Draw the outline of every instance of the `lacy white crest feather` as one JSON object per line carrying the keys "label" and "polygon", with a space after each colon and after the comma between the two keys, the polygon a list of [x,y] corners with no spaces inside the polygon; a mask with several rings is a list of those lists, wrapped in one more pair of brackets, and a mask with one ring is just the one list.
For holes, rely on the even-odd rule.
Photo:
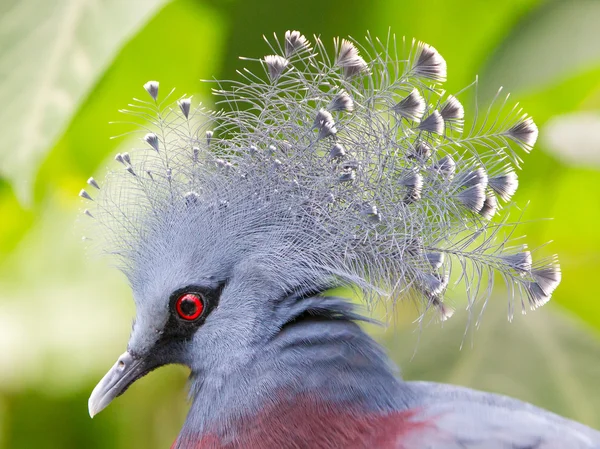
{"label": "lacy white crest feather", "polygon": [[157,81],[145,84],[151,101],[136,101],[130,113],[141,119],[146,150],[116,156],[123,168],[109,174],[96,199],[84,190],[80,195],[93,204],[85,213],[108,230],[107,250],[121,257],[126,274],[135,279],[138,272],[152,270],[150,253],[181,244],[180,252],[193,248],[192,258],[210,254],[225,268],[248,258],[260,259],[274,280],[292,289],[302,285],[355,285],[364,291],[368,299],[383,295],[394,299],[410,295],[445,318],[452,314],[443,297],[451,282],[465,282],[470,306],[477,298],[487,300],[497,273],[505,280],[511,295],[535,308],[547,301],[560,280],[560,270],[555,257],[535,264],[525,246],[508,246],[515,226],[501,210],[500,203],[508,201],[516,189],[520,150],[529,151],[538,133],[533,121],[516,108],[506,111],[498,95],[485,117],[472,117],[470,130],[463,132],[464,108],[456,97],[446,95],[439,85],[446,79],[446,62],[432,46],[414,41],[404,59],[398,58],[396,37],[390,36],[385,44],[370,37],[362,48],[349,39],[336,40],[333,57],[317,37],[312,44],[296,30],[271,43],[269,55],[257,60],[260,73],[242,70],[240,81],[220,82],[214,92],[219,112],[208,111],[184,97],[176,104],[167,98],[161,101]]}

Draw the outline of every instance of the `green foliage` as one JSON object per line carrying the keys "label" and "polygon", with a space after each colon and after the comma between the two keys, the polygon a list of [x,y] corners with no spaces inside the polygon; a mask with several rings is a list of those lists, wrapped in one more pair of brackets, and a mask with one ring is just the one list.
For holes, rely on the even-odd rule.
{"label": "green foliage", "polygon": [[94,172],[105,158],[116,153],[116,148],[123,144],[124,138],[110,139],[136,129],[130,123],[109,123],[130,120],[127,116],[119,113],[118,109],[125,108],[132,97],[145,95],[142,85],[151,78],[160,80],[162,89],[168,91],[176,87],[176,96],[199,93],[202,101],[209,93],[209,85],[200,83],[200,79],[210,79],[219,69],[224,35],[222,19],[217,11],[205,5],[188,0],[181,0],[169,4],[129,41],[123,43],[111,66],[103,72],[92,93],[74,113],[74,117],[66,131],[44,161],[36,182],[36,197],[39,201],[53,188],[62,188],[66,186],[65,180],[72,180],[69,186],[76,192],[84,179]]}
{"label": "green foliage", "polygon": [[166,368],[133,386],[127,394],[92,421],[86,415],[87,396],[98,379],[124,349],[133,311],[127,287],[105,261],[87,258],[72,225],[79,205],[76,195],[90,174],[102,175],[105,163],[123,146],[137,145],[124,138],[109,139],[132,130],[128,124],[108,124],[125,118],[117,112],[135,96],[144,95],[141,85],[152,78],[160,81],[162,91],[177,87],[176,95],[191,94],[210,105],[209,86],[198,80],[213,78],[233,79],[244,64],[237,55],[260,57],[268,51],[259,36],[298,28],[308,36],[317,33],[329,44],[333,36],[394,33],[424,40],[436,47],[449,63],[449,91],[459,91],[480,75],[480,100],[488,99],[503,82],[540,126],[541,143],[526,159],[516,200],[522,207],[532,200],[524,215],[531,247],[552,239],[556,241],[542,253],[558,252],[562,263],[563,279],[552,305],[506,324],[503,293],[499,290],[479,329],[470,329],[461,351],[465,322],[459,316],[441,326],[433,324],[417,334],[408,307],[397,310],[395,325],[386,333],[373,329],[391,350],[407,378],[452,382],[514,395],[600,428],[600,398],[597,391],[600,311],[592,281],[600,269],[600,177],[597,167],[570,166],[544,151],[545,122],[571,112],[600,110],[599,3],[593,0],[538,1],[434,0],[428,2],[337,0],[282,3],[278,0],[192,0],[110,1],[63,0],[56,2],[0,0],[0,72],[6,75],[0,89],[3,138],[0,157],[0,447],[21,448],[138,448],[169,447],[186,413],[184,369]]}
{"label": "green foliage", "polygon": [[157,10],[163,0],[132,0],[124,3],[113,0],[96,4],[75,0],[64,0],[56,2],[27,1],[15,3],[3,2],[1,9],[5,11],[2,17],[4,50],[0,55],[0,72],[6,75],[0,87],[0,100],[4,106],[0,112],[0,118],[3,125],[3,143],[5,150],[0,153],[0,175],[11,180],[22,199],[28,199],[32,179],[39,162],[44,158],[54,141],[72,118],[81,101],[90,91],[129,35],[136,32]]}
{"label": "green foliage", "polygon": [[13,193],[13,190],[8,182],[0,178],[0,217],[2,217],[0,240],[0,261],[3,254],[7,254],[13,250],[21,238],[27,231],[31,225],[33,220],[32,213],[24,208]]}
{"label": "green foliage", "polygon": [[[597,19],[600,15],[600,3],[594,0],[548,1],[534,13],[525,18],[522,23],[499,47],[490,61],[484,74],[492,86],[503,85],[516,95],[539,92],[573,76],[590,70],[600,68],[600,47],[593,44],[600,41],[600,30]],[[547,114],[557,114],[556,109],[551,109]],[[551,102],[553,97],[545,95],[547,102]],[[578,84],[570,84],[576,88]]]}

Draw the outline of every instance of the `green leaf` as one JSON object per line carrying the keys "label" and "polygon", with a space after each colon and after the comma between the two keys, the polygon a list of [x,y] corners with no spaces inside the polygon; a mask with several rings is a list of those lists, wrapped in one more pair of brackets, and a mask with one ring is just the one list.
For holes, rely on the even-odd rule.
{"label": "green leaf", "polygon": [[593,0],[571,0],[562,2],[548,2],[530,14],[501,46],[491,60],[485,73],[488,86],[503,85],[511,92],[516,93],[544,90],[549,86],[574,75],[600,66],[600,46],[594,43],[600,42],[600,27],[598,27],[598,17],[600,13],[600,2]]}
{"label": "green leaf", "polygon": [[3,130],[3,149],[0,153],[0,174],[14,184],[18,196],[23,200],[30,199],[30,185],[40,161],[63,130],[80,104],[126,40],[155,13],[167,0],[110,0],[99,2],[88,0],[70,0],[48,1],[25,0],[3,4],[0,25],[2,41],[12,43],[0,50],[0,73],[4,74],[0,88],[0,120]]}
{"label": "green leaf", "polygon": [[0,263],[6,254],[10,253],[17,245],[20,239],[30,228],[34,220],[34,214],[29,210],[24,209],[17,199],[8,183],[0,178],[0,217],[3,217],[0,221]]}
{"label": "green leaf", "polygon": [[[175,0],[166,6],[134,37],[121,49],[112,64],[100,78],[91,95],[81,104],[68,127],[41,165],[35,187],[36,202],[40,202],[57,188],[69,192],[73,199],[84,185],[86,179],[100,168],[97,179],[102,180],[105,174],[104,160],[113,158],[119,146],[126,146],[120,151],[128,151],[130,145],[135,146],[140,144],[143,133],[139,126],[132,124],[131,117],[118,112],[120,108],[127,108],[133,97],[149,98],[142,85],[149,80],[160,81],[159,98],[163,98],[174,88],[173,101],[180,96],[195,94],[192,101],[196,104],[208,97],[212,84],[202,83],[200,79],[211,79],[220,68],[223,37],[223,20],[215,10],[201,2],[190,0]],[[111,137],[129,133],[141,140],[119,138],[115,139]]]}
{"label": "green leaf", "polygon": [[[404,35],[409,39],[416,38],[434,46],[448,62],[448,82],[443,85],[450,92],[457,92],[473,82],[494,49],[501,45],[505,38],[513,34],[515,26],[535,7],[543,0],[511,0],[495,1],[431,0],[421,2],[397,2],[381,1],[375,3],[377,9],[374,22],[378,25],[376,29],[371,28],[372,34],[384,37],[387,33],[388,27],[392,26],[391,30],[400,36]],[[481,82],[487,85],[491,83],[494,90],[500,86],[497,81],[482,77]]]}

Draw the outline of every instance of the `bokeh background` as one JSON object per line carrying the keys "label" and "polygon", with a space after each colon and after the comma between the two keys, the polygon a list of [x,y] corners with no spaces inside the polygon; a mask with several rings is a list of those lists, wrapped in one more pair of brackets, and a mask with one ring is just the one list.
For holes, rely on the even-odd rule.
{"label": "bokeh background", "polygon": [[368,31],[381,37],[393,32],[423,40],[436,47],[449,63],[448,91],[459,91],[479,76],[479,101],[489,99],[502,84],[535,119],[540,128],[540,142],[526,159],[515,201],[525,209],[522,229],[533,248],[553,238],[554,242],[540,252],[560,254],[564,278],[550,305],[507,323],[507,302],[500,287],[478,327],[466,328],[466,317],[460,314],[442,326],[433,322],[420,331],[410,307],[398,309],[391,327],[371,329],[387,346],[408,379],[440,380],[513,395],[600,428],[600,297],[598,290],[600,263],[600,0],[427,0],[303,0],[0,0],[0,448],[167,448],[174,439],[187,411],[184,367],[166,367],[141,380],[92,421],[87,414],[87,397],[97,381],[125,348],[134,311],[126,281],[106,259],[87,255],[76,225],[81,204],[76,194],[91,174],[101,179],[114,154],[132,144],[127,138],[109,139],[124,130],[108,123],[124,119],[118,112],[134,96],[146,95],[141,85],[152,78],[160,81],[163,92],[173,87],[211,105],[209,86],[199,79],[232,79],[244,64],[237,56],[261,57],[269,50],[260,36],[297,28],[307,35],[318,34],[327,43],[336,35],[360,38]]}

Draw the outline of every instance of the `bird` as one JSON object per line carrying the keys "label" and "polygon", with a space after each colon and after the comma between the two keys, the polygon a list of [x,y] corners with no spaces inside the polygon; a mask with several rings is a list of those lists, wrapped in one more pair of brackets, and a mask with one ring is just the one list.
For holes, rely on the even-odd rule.
{"label": "bird", "polygon": [[[80,194],[98,248],[113,258],[131,286],[136,313],[127,349],[92,391],[88,405],[92,418],[137,380],[163,365],[178,364],[189,367],[190,410],[172,449],[334,449],[559,449],[600,448],[600,432],[516,399],[457,386],[403,379],[383,348],[365,332],[362,322],[375,320],[369,312],[376,304],[392,307],[404,300],[416,305],[421,322],[450,320],[454,309],[450,295],[458,290],[470,314],[490,300],[495,279],[505,281],[509,317],[546,304],[562,278],[557,256],[534,259],[531,250],[515,235],[520,221],[519,209],[512,203],[523,158],[532,150],[539,132],[533,120],[500,91],[484,108],[477,104],[469,117],[458,97],[443,90],[447,75],[446,61],[432,45],[388,34],[383,40],[367,34],[363,44],[351,38],[334,38],[332,48],[316,35],[311,40],[297,30],[266,40],[269,54],[261,58],[242,58],[251,68],[237,71],[237,80],[211,80],[213,104],[208,108],[187,95],[160,94],[158,80],[145,83],[145,99],[136,99],[124,111],[138,127],[136,148],[117,154],[102,183],[91,177]],[[362,297],[358,304],[342,291]]]}

